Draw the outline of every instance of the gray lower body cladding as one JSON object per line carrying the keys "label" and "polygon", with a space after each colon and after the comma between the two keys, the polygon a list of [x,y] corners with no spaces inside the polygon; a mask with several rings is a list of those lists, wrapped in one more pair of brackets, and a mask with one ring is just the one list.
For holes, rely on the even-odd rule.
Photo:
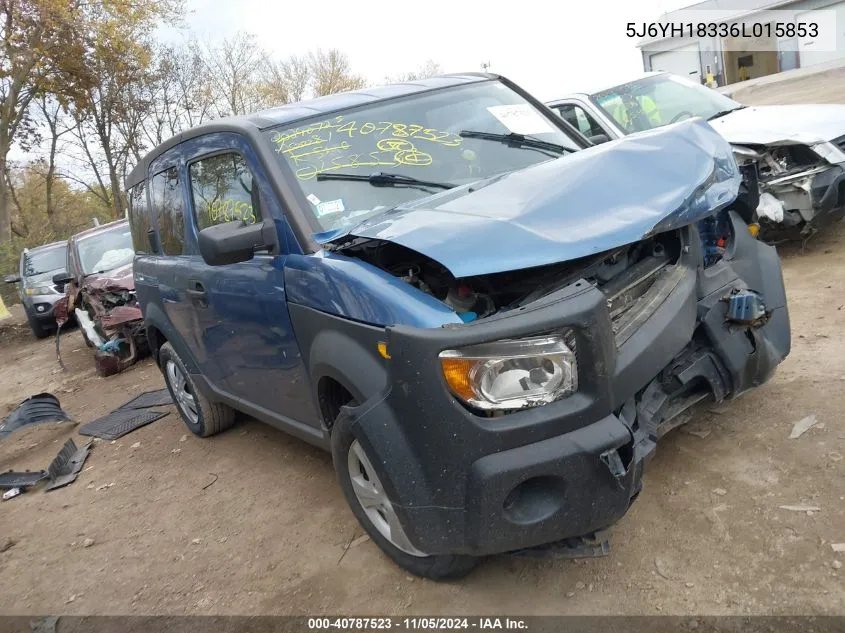
{"label": "gray lower body cladding", "polygon": [[[370,455],[413,545],[430,554],[461,553],[481,555],[527,548],[592,533],[611,525],[624,515],[641,489],[643,463],[654,450],[662,428],[698,398],[729,399],[767,381],[790,350],[789,320],[779,260],[773,248],[753,239],[737,214],[731,214],[735,236],[722,261],[703,270],[700,240],[693,226],[681,231],[685,247],[668,292],[641,317],[636,331],[617,342],[604,293],[587,283],[574,284],[530,305],[464,326],[424,329],[395,326],[385,332],[391,359],[384,364],[377,381],[370,375],[370,388],[353,389],[360,405],[342,411],[351,418],[354,433]],[[579,377],[579,391],[564,400],[498,417],[483,417],[468,410],[448,394],[437,357],[441,350],[506,338],[530,336],[569,327],[575,332]],[[354,335],[354,323],[292,304],[290,308],[299,343],[305,350],[317,334],[336,328],[339,339]],[[736,289],[752,289],[764,297],[769,317],[753,328],[726,323],[727,304],[721,299]],[[336,379],[349,383],[359,380],[360,354],[336,354],[331,363]],[[312,358],[312,380],[320,379]]]}

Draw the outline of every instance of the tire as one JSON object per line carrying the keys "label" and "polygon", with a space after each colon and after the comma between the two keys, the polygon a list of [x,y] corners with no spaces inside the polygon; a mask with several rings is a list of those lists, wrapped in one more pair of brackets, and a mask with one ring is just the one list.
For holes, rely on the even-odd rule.
{"label": "tire", "polygon": [[226,405],[210,401],[198,390],[185,365],[170,343],[166,342],[159,350],[159,366],[164,376],[167,387],[185,425],[198,437],[210,437],[231,427],[235,420],[235,411]]}
{"label": "tire", "polygon": [[[347,417],[341,413],[337,418],[332,429],[331,444],[334,467],[343,493],[350,508],[360,524],[373,541],[399,566],[414,575],[433,580],[458,579],[468,574],[478,563],[478,558],[465,555],[426,555],[419,551],[415,554],[404,551],[382,533],[365,510],[354,489],[350,469],[350,452],[363,451],[363,447],[356,438]],[[375,490],[382,488],[380,479],[383,475],[375,472]],[[403,530],[400,538],[392,540],[404,541],[405,546],[416,550],[407,540]],[[367,458],[366,470],[370,469],[374,460]],[[366,481],[372,483],[372,477]]]}
{"label": "tire", "polygon": [[26,313],[28,324],[32,332],[36,339],[42,339],[46,338],[52,334],[52,330],[43,326],[27,309]]}

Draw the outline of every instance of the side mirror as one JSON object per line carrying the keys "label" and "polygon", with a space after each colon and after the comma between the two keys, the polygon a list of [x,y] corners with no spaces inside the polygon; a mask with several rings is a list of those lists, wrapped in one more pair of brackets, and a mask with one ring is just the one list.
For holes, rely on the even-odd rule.
{"label": "side mirror", "polygon": [[594,144],[598,145],[599,144],[610,141],[610,138],[605,134],[599,134],[593,135],[588,137],[588,140]]}
{"label": "side mirror", "polygon": [[17,283],[21,281],[21,277],[16,275],[7,275],[4,279],[5,283],[12,284],[13,284]]}
{"label": "side mirror", "polygon": [[241,220],[227,222],[209,227],[199,232],[199,248],[204,261],[211,266],[227,265],[251,260],[257,251],[267,250],[273,253],[278,253],[278,239],[275,227],[271,220],[253,224],[248,224]]}
{"label": "side mirror", "polygon": [[69,275],[67,271],[61,271],[61,272],[54,274],[52,278],[53,283],[58,286],[63,286],[72,281],[73,281],[73,276]]}

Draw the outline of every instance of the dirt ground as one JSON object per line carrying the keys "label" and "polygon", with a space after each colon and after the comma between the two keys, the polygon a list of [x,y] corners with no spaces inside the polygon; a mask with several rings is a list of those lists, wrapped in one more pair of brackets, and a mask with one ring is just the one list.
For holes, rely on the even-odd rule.
{"label": "dirt ground", "polygon": [[[203,440],[190,434],[174,413],[115,442],[97,441],[76,483],[49,493],[37,491],[0,503],[0,614],[469,614],[845,614],[845,554],[835,554],[832,543],[845,543],[845,344],[845,223],[811,240],[804,252],[794,245],[781,248],[793,333],[793,350],[770,383],[728,405],[699,407],[692,422],[664,437],[646,471],[644,493],[614,530],[610,557],[581,561],[539,561],[494,556],[463,581],[446,584],[412,578],[392,564],[362,533],[336,485],[329,455],[248,418],[220,436]],[[0,417],[29,395],[48,390],[60,398],[63,408],[81,424],[113,409],[140,392],[164,386],[158,370],[149,360],[116,377],[98,378],[78,330],[61,337],[66,373],[57,368],[53,340],[35,341],[18,320],[0,322]],[[0,470],[45,467],[68,436],[82,443],[73,426],[25,430],[0,441]],[[821,422],[798,439],[788,439],[793,423],[812,414]]]}

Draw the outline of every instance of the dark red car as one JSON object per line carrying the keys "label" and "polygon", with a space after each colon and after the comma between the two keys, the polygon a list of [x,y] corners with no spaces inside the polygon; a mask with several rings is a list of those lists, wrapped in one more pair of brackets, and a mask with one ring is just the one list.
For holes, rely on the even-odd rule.
{"label": "dark red car", "polygon": [[105,376],[117,373],[134,363],[147,349],[142,313],[136,299],[133,272],[134,251],[128,220],[119,220],[80,232],[68,239],[67,270],[54,276],[54,283],[64,285],[65,297],[56,304],[55,312],[58,324],[63,325],[71,313],[75,316],[87,344],[95,350],[95,363],[99,374]]}

